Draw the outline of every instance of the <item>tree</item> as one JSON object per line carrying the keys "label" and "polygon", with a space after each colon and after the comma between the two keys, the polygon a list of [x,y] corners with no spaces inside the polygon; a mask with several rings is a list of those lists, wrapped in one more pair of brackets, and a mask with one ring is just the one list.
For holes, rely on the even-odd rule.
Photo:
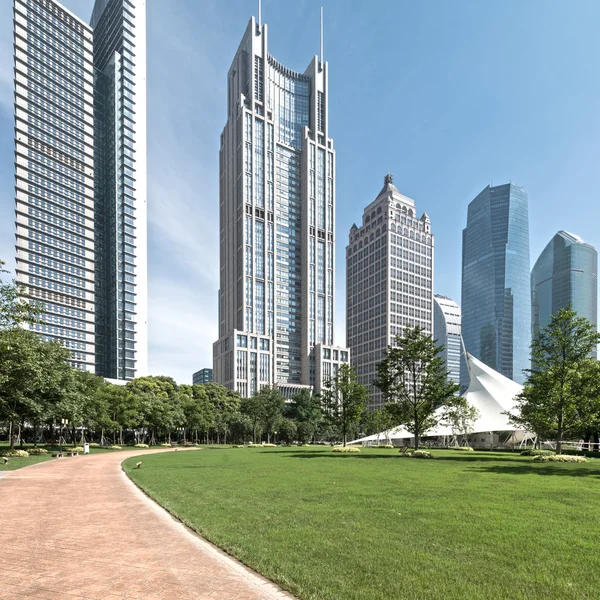
{"label": "tree", "polygon": [[297,434],[298,426],[296,421],[282,417],[278,425],[279,438],[287,444],[291,443],[297,439]]}
{"label": "tree", "polygon": [[263,406],[263,421],[264,429],[267,434],[267,440],[270,444],[270,436],[276,432],[283,415],[285,400],[276,386],[271,387],[266,386],[259,390],[257,394],[261,399]]}
{"label": "tree", "polygon": [[328,418],[336,427],[342,437],[343,446],[346,445],[348,431],[358,423],[366,408],[369,395],[367,389],[357,382],[356,371],[347,364],[342,364],[334,377],[325,383],[323,393],[323,399],[325,412]]}
{"label": "tree", "polygon": [[[37,304],[23,299],[23,288],[14,281],[6,282],[0,278],[0,331],[9,330],[18,327],[23,324],[30,324],[36,321],[41,311],[41,307]],[[5,262],[0,259],[0,274],[9,273],[4,268]]]}
{"label": "tree", "polygon": [[459,386],[448,379],[448,375],[442,355],[443,347],[435,344],[434,340],[419,327],[405,329],[404,336],[396,336],[396,347],[388,347],[385,357],[377,366],[377,375],[374,383],[382,392],[386,403],[396,422],[404,426],[415,437],[415,448],[418,449],[420,438],[446,416],[446,411],[456,403],[455,393],[459,390]]}
{"label": "tree", "polygon": [[593,351],[600,341],[600,337],[595,326],[570,308],[565,308],[552,315],[548,326],[542,329],[532,343],[531,348],[532,366],[523,393],[517,397],[518,413],[509,415],[512,423],[523,425],[541,435],[553,436],[556,441],[556,453],[561,453],[563,437],[573,434],[581,424],[577,421],[582,400],[577,392],[580,377]]}
{"label": "tree", "polygon": [[465,444],[467,436],[473,433],[475,424],[480,415],[480,413],[476,407],[469,404],[465,398],[461,397],[457,399],[455,406],[454,404],[448,412],[448,422],[451,428],[454,437],[461,436]]}
{"label": "tree", "polygon": [[253,443],[257,443],[257,439],[262,432],[262,428],[265,418],[265,408],[262,396],[255,394],[254,396],[247,398],[242,398],[240,408],[241,412],[248,418],[251,426],[252,438]]}
{"label": "tree", "polygon": [[325,418],[323,410],[321,397],[307,389],[303,389],[293,397],[291,401],[286,407],[286,415],[298,423],[298,429],[299,441],[305,443],[313,439],[319,427],[323,422]]}
{"label": "tree", "polygon": [[203,384],[204,389],[213,408],[214,412],[214,428],[217,435],[217,443],[220,443],[222,435],[224,443],[226,443],[227,437],[231,422],[235,415],[240,409],[240,399],[239,394],[221,385],[212,382]]}

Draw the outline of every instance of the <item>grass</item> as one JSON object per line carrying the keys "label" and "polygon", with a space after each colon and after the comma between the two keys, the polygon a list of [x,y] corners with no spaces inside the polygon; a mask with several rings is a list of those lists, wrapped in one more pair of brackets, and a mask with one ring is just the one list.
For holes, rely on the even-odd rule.
{"label": "grass", "polygon": [[597,599],[600,586],[600,530],[598,526],[600,479],[600,460],[582,464],[534,464],[531,458],[502,453],[434,451],[436,461],[401,458],[396,450],[364,448],[360,454],[336,454],[324,447],[271,449],[217,449],[146,456],[141,469],[135,470],[136,457],[125,461],[124,468],[131,478],[153,498],[203,536],[304,600],[472,599]]}

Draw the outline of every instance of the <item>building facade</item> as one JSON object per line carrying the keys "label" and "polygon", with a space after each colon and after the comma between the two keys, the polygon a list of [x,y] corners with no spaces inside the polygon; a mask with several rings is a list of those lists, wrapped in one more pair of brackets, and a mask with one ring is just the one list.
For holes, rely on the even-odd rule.
{"label": "building facade", "polygon": [[598,255],[594,246],[585,242],[579,237],[565,231],[559,231],[550,241],[541,253],[531,272],[532,335],[534,339],[540,330],[546,327],[550,322],[550,317],[562,309],[570,306],[579,316],[584,317],[597,326]]}
{"label": "building facade", "polygon": [[441,355],[445,363],[449,375],[449,379],[456,384],[460,384],[460,380],[461,362],[464,361],[461,334],[461,313],[460,308],[456,302],[445,296],[434,294],[433,305],[434,324],[433,327],[433,337],[437,345],[443,346],[443,351]]}
{"label": "building facade", "polygon": [[264,385],[278,385],[287,396],[305,387],[318,388],[317,373],[325,371],[317,363],[317,345],[334,349],[334,288],[335,151],[329,133],[328,110],[328,64],[315,56],[304,73],[295,72],[280,64],[268,51],[267,27],[251,18],[228,74],[228,118],[221,137],[220,154],[220,255],[219,338],[213,346],[213,367],[215,381],[237,391],[243,396],[251,396]]}
{"label": "building facade", "polygon": [[[97,0],[91,27],[53,0],[14,0],[15,134],[16,274],[27,299],[41,303],[42,311],[40,322],[30,326],[47,340],[58,340],[71,351],[71,362],[75,367],[109,377],[128,379],[146,372],[147,357],[145,197],[145,0]],[[120,47],[114,32],[117,22],[130,33],[121,37],[137,49],[135,63],[123,60],[122,85],[113,86],[111,99],[104,101],[107,111],[124,114],[122,119],[111,123],[111,135],[98,135],[98,98],[104,94],[99,85],[99,48],[105,56],[117,53]],[[119,290],[108,302],[101,290],[110,289],[108,262],[129,273],[115,283]],[[117,344],[109,365],[106,356],[106,331],[97,324],[111,322],[111,333],[124,342]],[[107,190],[105,158],[113,155],[112,192]],[[115,16],[110,30],[102,26],[103,19],[119,10],[121,21]],[[119,240],[109,257],[105,239]],[[128,145],[128,160],[115,157]],[[117,246],[135,257],[133,261],[116,251]],[[112,221],[105,217],[110,203]],[[115,215],[129,213],[120,220]]]}
{"label": "building facade", "polygon": [[[528,198],[524,189],[511,183],[493,187],[487,186],[468,206],[467,226],[463,231],[462,258],[462,336],[468,352],[498,372],[518,383],[523,383],[525,379],[524,370],[530,366],[531,313],[528,208]],[[461,385],[466,386],[470,380],[464,366],[461,370]]]}
{"label": "building facade", "polygon": [[392,175],[387,175],[384,180],[384,186],[374,201],[365,208],[361,226],[352,225],[346,250],[347,276],[347,339],[351,354],[351,365],[356,368],[359,383],[367,386],[371,394],[371,407],[382,405],[382,395],[373,385],[377,365],[382,359],[388,345],[395,345],[397,335],[402,335],[405,328],[419,326],[430,336],[433,332],[433,287],[434,237],[431,232],[430,219],[425,212],[419,219],[413,200],[401,194],[393,184]]}
{"label": "building facade", "polygon": [[213,370],[209,368],[205,368],[193,374],[193,384],[201,384],[213,382]]}

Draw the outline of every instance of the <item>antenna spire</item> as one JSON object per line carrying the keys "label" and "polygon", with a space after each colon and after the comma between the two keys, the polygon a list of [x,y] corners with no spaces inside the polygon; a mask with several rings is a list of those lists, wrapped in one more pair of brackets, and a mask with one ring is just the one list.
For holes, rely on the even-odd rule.
{"label": "antenna spire", "polygon": [[262,1],[260,0],[258,0],[258,23],[259,27],[262,26]]}
{"label": "antenna spire", "polygon": [[324,62],[323,53],[323,7],[321,7],[320,10],[320,60],[321,66]]}

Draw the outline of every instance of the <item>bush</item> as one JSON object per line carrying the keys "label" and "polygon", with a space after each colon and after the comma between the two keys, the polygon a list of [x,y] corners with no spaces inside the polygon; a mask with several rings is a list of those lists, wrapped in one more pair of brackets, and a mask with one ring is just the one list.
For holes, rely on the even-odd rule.
{"label": "bush", "polygon": [[149,444],[139,443],[137,445],[136,443],[134,447],[139,448],[149,448]]}
{"label": "bush", "polygon": [[46,454],[49,452],[45,449],[43,448],[39,448],[35,447],[37,448],[32,448],[28,450],[29,455],[41,455]]}
{"label": "bush", "polygon": [[579,463],[584,463],[589,460],[585,457],[581,456],[565,455],[558,455],[554,454],[550,455],[546,454],[544,455],[538,455],[534,456],[533,460],[539,462],[556,462]]}
{"label": "bush", "polygon": [[169,443],[162,443],[158,445],[161,445],[159,446],[166,447],[171,447],[171,444]]}
{"label": "bush", "polygon": [[242,444],[238,444],[236,445],[232,445],[232,448],[245,448],[246,446]]}
{"label": "bush", "polygon": [[556,453],[555,452],[551,450],[533,449],[526,449],[519,454],[522,456],[548,456],[553,455]]}
{"label": "bush", "polygon": [[392,449],[394,448],[393,444],[381,444],[377,446],[377,448],[388,449]]}
{"label": "bush", "polygon": [[468,446],[453,446],[448,449],[450,449],[455,451],[472,452],[475,450],[472,447]]}
{"label": "bush", "polygon": [[423,450],[414,450],[412,451],[408,451],[403,455],[410,458],[429,459],[433,459],[434,457],[430,452]]}
{"label": "bush", "polygon": [[117,445],[111,445],[107,447],[110,450],[121,450],[122,448],[121,446]]}
{"label": "bush", "polygon": [[334,446],[332,450],[333,452],[352,453],[357,453],[361,451],[361,449],[357,447],[353,446]]}
{"label": "bush", "polygon": [[76,452],[80,453],[84,452],[84,451],[83,447],[79,446],[75,446],[77,447],[65,447],[64,452]]}
{"label": "bush", "polygon": [[262,446],[265,447],[276,447],[276,444],[270,443],[263,443]]}
{"label": "bush", "polygon": [[101,447],[101,444],[94,442],[90,442],[89,444],[90,448]]}
{"label": "bush", "polygon": [[25,458],[29,456],[29,452],[24,450],[15,449],[13,450],[6,450],[1,453],[0,454],[5,457],[20,458]]}

